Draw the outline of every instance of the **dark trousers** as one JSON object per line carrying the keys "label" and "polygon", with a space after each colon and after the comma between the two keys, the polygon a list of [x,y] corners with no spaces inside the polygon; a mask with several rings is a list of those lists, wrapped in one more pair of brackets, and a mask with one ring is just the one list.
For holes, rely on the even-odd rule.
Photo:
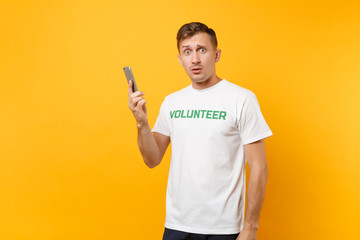
{"label": "dark trousers", "polygon": [[214,235],[212,234],[198,234],[180,231],[166,228],[165,229],[163,237],[163,240],[234,240],[238,237],[239,233],[235,234]]}

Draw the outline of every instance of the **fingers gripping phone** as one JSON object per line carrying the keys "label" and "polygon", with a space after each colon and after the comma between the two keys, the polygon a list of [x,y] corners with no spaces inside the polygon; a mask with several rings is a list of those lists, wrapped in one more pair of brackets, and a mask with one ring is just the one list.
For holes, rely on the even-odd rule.
{"label": "fingers gripping phone", "polygon": [[124,67],[123,69],[127,79],[128,85],[129,83],[129,81],[132,80],[133,84],[132,88],[133,92],[139,91],[138,90],[135,80],[134,81],[134,77],[131,69],[128,65],[127,67]]}

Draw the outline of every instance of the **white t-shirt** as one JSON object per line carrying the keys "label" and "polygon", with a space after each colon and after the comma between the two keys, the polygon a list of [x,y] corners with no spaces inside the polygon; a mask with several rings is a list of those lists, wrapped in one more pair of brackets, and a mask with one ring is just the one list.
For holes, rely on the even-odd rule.
{"label": "white t-shirt", "polygon": [[272,132],[265,121],[254,93],[224,79],[214,86],[201,90],[196,90],[191,85],[166,97],[161,106],[159,115],[152,131],[171,137],[172,150],[166,197],[166,216],[165,227],[181,231],[203,234],[232,234],[239,233],[244,226],[246,178],[245,163],[243,145],[271,136]]}

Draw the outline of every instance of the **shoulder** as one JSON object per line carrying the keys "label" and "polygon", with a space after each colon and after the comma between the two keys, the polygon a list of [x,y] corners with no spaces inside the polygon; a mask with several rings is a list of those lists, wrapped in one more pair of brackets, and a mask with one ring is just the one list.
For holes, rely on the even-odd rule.
{"label": "shoulder", "polygon": [[246,100],[247,98],[256,97],[255,93],[254,92],[250,90],[233,83],[229,81],[224,79],[223,81],[225,81],[223,85],[224,86],[224,90],[228,93],[227,94],[235,97],[238,99]]}

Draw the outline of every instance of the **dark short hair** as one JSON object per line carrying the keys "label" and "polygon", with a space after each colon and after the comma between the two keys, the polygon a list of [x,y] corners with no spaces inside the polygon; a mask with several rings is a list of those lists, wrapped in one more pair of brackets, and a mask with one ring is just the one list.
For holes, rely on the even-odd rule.
{"label": "dark short hair", "polygon": [[198,33],[203,32],[207,33],[210,37],[210,39],[215,49],[216,49],[218,44],[217,41],[216,35],[214,30],[210,28],[208,28],[208,26],[202,23],[198,22],[192,22],[190,23],[184,24],[179,30],[177,34],[177,47],[179,52],[180,50],[180,41],[193,36]]}

